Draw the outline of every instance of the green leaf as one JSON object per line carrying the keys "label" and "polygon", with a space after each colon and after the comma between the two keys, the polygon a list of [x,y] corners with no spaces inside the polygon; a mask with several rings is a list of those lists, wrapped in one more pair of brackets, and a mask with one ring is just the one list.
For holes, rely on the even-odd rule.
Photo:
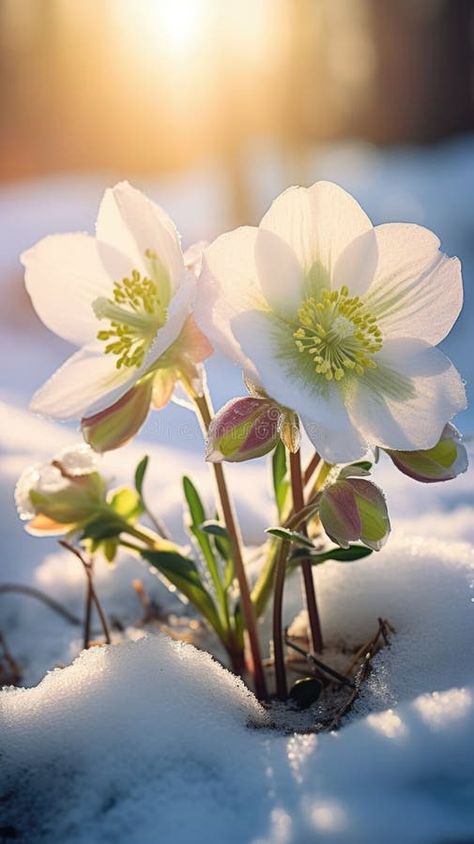
{"label": "green leaf", "polygon": [[148,467],[149,460],[149,456],[146,454],[138,464],[135,471],[135,487],[139,495],[142,496],[142,492],[145,475]]}
{"label": "green leaf", "polygon": [[220,538],[224,538],[230,541],[229,533],[225,527],[218,522],[214,520],[206,520],[200,525],[200,529],[206,533]]}
{"label": "green leaf", "polygon": [[306,548],[314,550],[315,547],[313,542],[307,537],[301,533],[280,527],[275,527],[266,529],[265,532],[280,539],[280,540],[304,546]]}
{"label": "green leaf", "polygon": [[372,462],[368,461],[358,461],[350,465],[357,467],[358,467],[366,471],[370,471],[372,468]]}
{"label": "green leaf", "polygon": [[153,566],[185,596],[207,620],[220,636],[222,633],[222,629],[215,604],[211,596],[202,583],[197,567],[193,561],[173,551],[157,551],[142,549],[139,554]]}
{"label": "green leaf", "polygon": [[188,506],[191,518],[192,525],[198,527],[206,520],[206,513],[199,494],[196,488],[188,476],[183,476],[183,487],[184,493]]}
{"label": "green leaf", "polygon": [[272,474],[275,499],[279,516],[281,517],[285,501],[288,488],[287,473],[287,465],[286,450],[283,443],[280,439],[272,455]]}
{"label": "green leaf", "polygon": [[342,548],[336,547],[323,552],[319,552],[315,549],[309,552],[302,548],[299,548],[293,551],[290,558],[291,562],[296,563],[302,559],[310,559],[313,565],[318,565],[328,560],[332,560],[344,562],[349,562],[366,557],[372,553],[372,549],[362,545],[353,544],[346,548]]}
{"label": "green leaf", "polygon": [[[183,488],[190,516],[190,532],[195,538],[199,546],[213,582],[219,602],[222,620],[226,617],[226,604],[225,587],[221,580],[219,567],[211,540],[212,531],[205,531],[202,525],[214,523],[206,518],[206,513],[199,493],[189,477],[183,476]],[[215,537],[215,542],[223,543],[228,539],[227,532],[224,537]]]}

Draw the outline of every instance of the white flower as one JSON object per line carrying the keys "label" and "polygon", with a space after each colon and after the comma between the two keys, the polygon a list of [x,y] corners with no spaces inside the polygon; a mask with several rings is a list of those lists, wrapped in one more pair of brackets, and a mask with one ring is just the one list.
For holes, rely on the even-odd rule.
{"label": "white flower", "polygon": [[276,199],[257,228],[243,227],[218,238],[205,252],[198,297],[197,320],[212,342],[230,356],[273,399],[297,412],[316,449],[330,462],[348,462],[359,458],[373,445],[402,450],[426,449],[436,445],[447,421],[466,406],[464,384],[450,361],[435,346],[447,335],[462,307],[462,284],[459,260],[448,258],[439,251],[439,239],[427,229],[411,224],[387,224],[374,227],[356,201],[337,185],[321,181],[310,188],[292,187]]}
{"label": "white flower", "polygon": [[83,443],[63,450],[47,463],[29,466],[22,472],[15,489],[15,501],[20,519],[31,522],[27,529],[33,533],[62,533],[90,517],[104,504],[106,487],[103,479],[97,470],[97,457],[87,444]]}
{"label": "white flower", "polygon": [[88,417],[109,408],[144,378],[156,378],[153,388],[153,404],[161,407],[170,397],[176,380],[182,368],[187,370],[210,354],[212,348],[193,323],[191,313],[196,290],[196,275],[186,269],[178,235],[172,222],[164,211],[127,183],[122,183],[106,191],[99,209],[95,238],[83,233],[56,235],[44,239],[21,256],[26,269],[25,282],[36,311],[46,326],[63,338],[81,347],[33,397],[31,408],[40,413],[62,419]]}

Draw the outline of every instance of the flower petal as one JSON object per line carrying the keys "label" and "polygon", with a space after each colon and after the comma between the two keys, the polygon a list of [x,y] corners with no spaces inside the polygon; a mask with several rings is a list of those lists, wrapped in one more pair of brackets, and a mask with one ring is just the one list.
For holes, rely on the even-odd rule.
{"label": "flower petal", "polygon": [[55,235],[45,238],[21,255],[21,260],[26,269],[25,283],[34,307],[40,318],[48,328],[66,340],[77,345],[84,345],[95,339],[99,325],[92,308],[92,303],[98,296],[109,296],[111,291],[111,282],[101,261],[95,239],[83,233]]}
{"label": "flower petal", "polygon": [[378,363],[378,369],[366,373],[365,377],[354,382],[355,386],[349,411],[355,423],[371,443],[393,449],[405,450],[428,449],[436,445],[447,422],[458,412],[466,408],[465,390],[460,375],[445,355],[438,349],[422,341],[411,338],[397,338],[385,342],[382,351],[373,357]]}
{"label": "flower petal", "polygon": [[63,420],[74,419],[95,413],[114,403],[137,378],[136,371],[125,368],[118,370],[115,365],[115,356],[105,354],[95,345],[84,348],[72,355],[34,395],[30,407],[33,412]]}
{"label": "flower petal", "polygon": [[440,342],[450,330],[461,310],[463,298],[461,267],[458,258],[449,258],[439,251],[440,241],[430,230],[412,224],[388,224],[375,227],[378,251],[378,263],[374,281],[368,291],[366,301],[369,308],[378,318],[378,325],[386,336],[400,336],[421,338],[434,345]]}
{"label": "flower petal", "polygon": [[147,250],[153,250],[168,270],[173,287],[179,286],[184,270],[184,263],[178,234],[173,223],[166,212],[127,182],[121,182],[113,188],[106,190],[99,209],[96,227],[96,234],[99,241],[113,246],[133,259],[133,266],[144,272],[149,271],[144,257]]}
{"label": "flower petal", "polygon": [[251,362],[243,351],[232,330],[231,323],[233,318],[251,308],[267,306],[260,289],[255,262],[255,247],[258,229],[250,227],[241,227],[216,239],[204,252],[202,271],[198,283],[198,292],[194,308],[195,318],[202,330],[212,343],[243,368],[256,380],[255,370]]}
{"label": "flower petal", "polygon": [[306,415],[301,415],[301,422],[309,438],[317,451],[327,463],[338,464],[349,463],[365,456],[369,448],[368,444],[363,434],[356,428],[343,404],[341,395],[335,391],[332,395],[332,406],[340,402],[338,413],[339,419],[344,421],[344,425],[339,424],[339,430],[335,430],[331,427],[314,421]]}
{"label": "flower petal", "polygon": [[340,390],[333,384],[323,383],[309,376],[304,367],[304,361],[297,351],[292,338],[286,327],[264,313],[257,311],[249,311],[234,318],[231,324],[236,337],[245,353],[251,358],[256,369],[258,381],[270,397],[299,414],[310,439],[324,458],[330,462],[347,462],[357,459],[366,453],[367,445],[364,438],[357,433],[344,405]]}
{"label": "flower petal", "polygon": [[[147,354],[142,368],[144,372],[155,364],[169,352],[169,361],[163,361],[163,365],[176,364],[176,358],[174,352],[173,345],[178,338],[191,312],[196,293],[196,278],[189,273],[173,297],[167,312],[167,318],[165,324],[158,330],[155,338]],[[207,348],[208,342],[204,339]]]}
{"label": "flower petal", "polygon": [[[371,281],[362,274],[358,278],[353,272],[350,278],[345,278],[345,272],[341,273],[341,266],[344,271],[343,253],[354,240],[361,238],[358,244],[358,263],[367,250],[370,256],[373,249],[372,223],[357,201],[341,187],[331,182],[321,181],[313,185],[308,191],[312,217],[315,243],[313,260],[328,273],[334,288],[346,283],[352,295],[361,294]],[[339,258],[342,263],[338,268]]]}

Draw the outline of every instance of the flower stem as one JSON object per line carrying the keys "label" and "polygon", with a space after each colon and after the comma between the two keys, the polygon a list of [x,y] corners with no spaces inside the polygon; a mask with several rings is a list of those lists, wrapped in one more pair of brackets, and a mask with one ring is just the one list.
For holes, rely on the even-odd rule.
{"label": "flower stem", "polygon": [[[261,700],[266,700],[268,696],[257,630],[257,624],[242,557],[240,533],[233,507],[228,490],[224,470],[221,463],[212,463],[215,478],[223,521],[231,539],[235,571],[239,586],[242,608],[248,634],[252,661],[252,670],[257,698]],[[195,404],[204,434],[206,435],[212,418],[212,409],[209,398],[205,393],[201,396],[191,393]]]}
{"label": "flower stem", "polygon": [[[304,559],[301,564],[311,636],[312,647],[315,652],[320,653],[323,649],[323,642],[320,622],[316,598],[311,561],[308,559]],[[305,505],[302,474],[301,467],[301,460],[300,449],[295,453],[289,453],[291,482],[293,501],[293,506],[295,513],[303,509]],[[306,533],[306,528],[304,524],[301,529],[303,533]]]}

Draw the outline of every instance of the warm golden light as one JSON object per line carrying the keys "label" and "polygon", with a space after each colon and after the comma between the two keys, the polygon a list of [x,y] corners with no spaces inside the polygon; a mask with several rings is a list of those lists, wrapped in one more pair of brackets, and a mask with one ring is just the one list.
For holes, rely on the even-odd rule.
{"label": "warm golden light", "polygon": [[182,54],[191,49],[203,34],[209,19],[210,5],[209,0],[140,0],[132,5],[128,0],[114,0],[110,7],[110,11],[116,23],[133,43],[133,48],[142,52],[151,50],[158,59],[163,52],[167,54]]}

